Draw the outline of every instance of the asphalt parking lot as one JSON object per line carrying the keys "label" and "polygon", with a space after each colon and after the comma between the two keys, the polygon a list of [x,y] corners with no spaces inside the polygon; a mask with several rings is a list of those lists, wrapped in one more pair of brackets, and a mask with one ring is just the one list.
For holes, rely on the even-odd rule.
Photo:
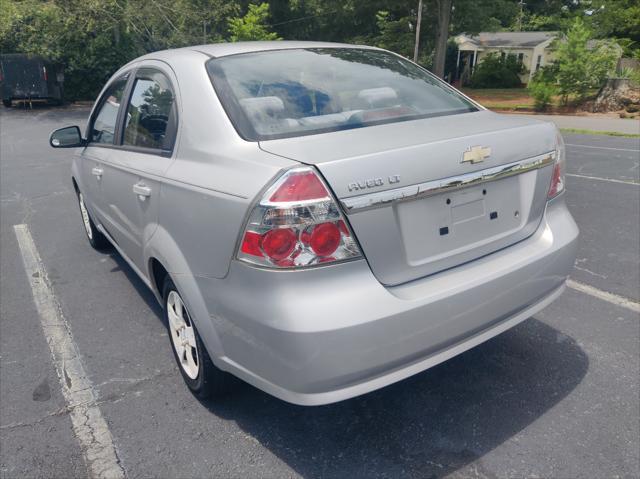
{"label": "asphalt parking lot", "polygon": [[511,330],[435,368],[374,393],[329,406],[309,408],[290,405],[246,385],[239,385],[234,394],[218,402],[199,402],[186,389],[174,362],[161,312],[151,294],[119,255],[93,251],[86,241],[70,179],[70,151],[50,149],[47,139],[52,128],[85,123],[87,109],[31,109],[0,112],[0,477],[86,477],[88,473],[52,361],[13,226],[27,224],[62,314],[66,319],[115,446],[119,465],[128,477],[341,477],[595,477],[640,477],[640,316],[637,309],[640,298],[640,150],[639,139],[566,134],[568,153],[567,202],[581,230],[581,245],[572,278],[575,286],[545,310]]}

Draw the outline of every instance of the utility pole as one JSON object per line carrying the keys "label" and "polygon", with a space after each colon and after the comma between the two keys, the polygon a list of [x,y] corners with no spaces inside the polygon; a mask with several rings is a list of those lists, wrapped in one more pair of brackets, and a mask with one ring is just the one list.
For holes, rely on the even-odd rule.
{"label": "utility pole", "polygon": [[522,29],[522,24],[524,12],[524,6],[527,4],[522,0],[519,1],[520,10],[518,18],[518,31],[521,31]]}
{"label": "utility pole", "polygon": [[418,6],[416,31],[414,51],[413,61],[417,63],[419,50],[420,31],[421,27],[422,12],[423,4],[423,0],[419,0],[419,6]]}

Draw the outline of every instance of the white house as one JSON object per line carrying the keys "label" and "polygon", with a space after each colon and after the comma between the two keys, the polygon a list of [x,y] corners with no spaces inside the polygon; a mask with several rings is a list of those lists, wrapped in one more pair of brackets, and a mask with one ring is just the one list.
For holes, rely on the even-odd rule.
{"label": "white house", "polygon": [[503,55],[515,55],[524,65],[527,71],[521,76],[522,83],[526,84],[540,67],[551,63],[553,52],[550,46],[560,32],[482,32],[477,35],[461,34],[455,37],[458,48],[456,75],[455,80],[471,73],[476,65],[486,56],[491,53],[497,53]]}

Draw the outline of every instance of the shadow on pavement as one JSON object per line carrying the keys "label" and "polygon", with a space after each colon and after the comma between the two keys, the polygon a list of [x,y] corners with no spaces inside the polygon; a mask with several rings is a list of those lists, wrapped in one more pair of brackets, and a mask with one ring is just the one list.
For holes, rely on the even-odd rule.
{"label": "shadow on pavement", "polygon": [[257,440],[304,477],[440,477],[451,473],[491,451],[533,422],[566,396],[580,383],[588,368],[588,358],[575,341],[536,319],[530,319],[517,327],[449,361],[416,376],[364,396],[328,406],[304,407],[287,404],[245,384],[225,400],[204,404],[212,413],[237,423],[240,428]]}

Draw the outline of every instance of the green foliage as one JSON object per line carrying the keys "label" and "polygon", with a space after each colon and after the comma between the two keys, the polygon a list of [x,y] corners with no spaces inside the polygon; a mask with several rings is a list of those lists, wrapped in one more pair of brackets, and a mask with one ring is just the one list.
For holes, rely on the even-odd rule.
{"label": "green foliage", "polygon": [[[0,51],[38,54],[62,63],[65,67],[66,91],[71,99],[93,99],[106,80],[119,67],[137,56],[156,50],[223,41],[283,38],[301,40],[320,40],[377,45],[409,57],[413,56],[418,0],[269,0],[269,4],[256,0],[0,0]],[[636,0],[526,0],[521,17],[517,0],[453,0],[449,37],[465,32],[517,30],[522,19],[522,30],[566,30],[575,18],[581,18],[594,33],[590,37],[602,39],[612,37],[619,39],[626,55],[640,59],[640,3]],[[436,41],[441,0],[424,0],[420,45],[419,63],[427,66],[432,63]],[[593,56],[599,59],[595,68],[590,64],[587,84],[594,85],[608,64],[604,47],[599,47]],[[455,51],[448,51],[447,56],[448,72],[455,68]],[[512,74],[505,72],[498,76],[500,83],[515,81]],[[575,73],[575,78],[584,78],[585,67]],[[561,74],[571,77],[568,69]]]}
{"label": "green foliage", "polygon": [[584,100],[589,89],[600,87],[609,73],[613,72],[618,56],[615,45],[605,41],[598,42],[593,48],[589,48],[588,42],[591,38],[592,33],[580,18],[576,19],[567,33],[566,37],[555,42],[556,50],[557,80],[559,91],[565,105],[572,94],[578,102]]}
{"label": "green foliage", "polygon": [[227,19],[241,12],[239,5],[233,1],[223,0],[126,0],[0,0],[0,51],[34,54],[44,56],[62,64],[65,70],[65,94],[68,99],[93,99],[110,76],[121,66],[137,56],[157,50],[218,41],[222,41],[227,34]]}
{"label": "green foliage", "polygon": [[470,81],[471,88],[514,88],[520,86],[522,82],[519,76],[525,72],[525,68],[514,55],[506,55],[503,57],[498,54],[489,54],[477,65]]}
{"label": "green foliage", "polygon": [[258,5],[254,4],[249,4],[247,13],[242,17],[229,19],[228,24],[229,22],[230,41],[278,40],[280,39],[277,33],[268,31],[267,21],[269,17],[269,3],[262,3]]}
{"label": "green foliage", "polygon": [[406,57],[412,57],[414,48],[415,34],[409,27],[411,20],[409,17],[402,17],[396,20],[392,16],[389,11],[382,10],[376,13],[376,22],[379,32],[373,39],[373,45],[393,51]]}
{"label": "green foliage", "polygon": [[552,31],[563,30],[565,25],[568,20],[565,15],[552,15],[530,14],[524,14],[521,30],[526,31]]}
{"label": "green foliage", "polygon": [[625,49],[625,55],[631,55],[633,51],[637,51],[640,47],[640,2],[637,0],[594,0],[590,2],[589,11],[591,14],[586,17],[589,26],[594,33],[594,38],[608,38],[625,39],[621,44]]}
{"label": "green foliage", "polygon": [[234,0],[154,0],[150,2],[146,0],[112,0],[121,8],[116,8],[113,20],[119,17],[124,26],[124,30],[133,37],[137,48],[144,52],[222,41],[227,37],[227,18],[240,15],[241,11],[239,4]]}
{"label": "green foliage", "polygon": [[534,99],[534,108],[538,111],[543,111],[548,109],[552,102],[554,97],[557,93],[557,88],[554,82],[549,80],[541,69],[528,84],[527,88]]}
{"label": "green foliage", "polygon": [[623,67],[614,75],[618,78],[631,80],[632,83],[636,85],[640,85],[640,70],[628,67]]}
{"label": "green foliage", "polygon": [[452,14],[452,29],[454,34],[463,32],[471,34],[476,34],[482,31],[499,31],[508,28],[516,22],[519,9],[516,2],[512,0],[453,0],[454,8]]}
{"label": "green foliage", "polygon": [[6,9],[2,9],[0,16],[0,50],[11,51],[44,56],[65,65],[65,89],[68,97],[73,99],[94,97],[98,90],[117,68],[138,53],[130,36],[120,33],[118,24],[111,19],[116,3],[92,1],[80,2],[69,1],[62,3],[29,0],[20,2],[6,2]]}

